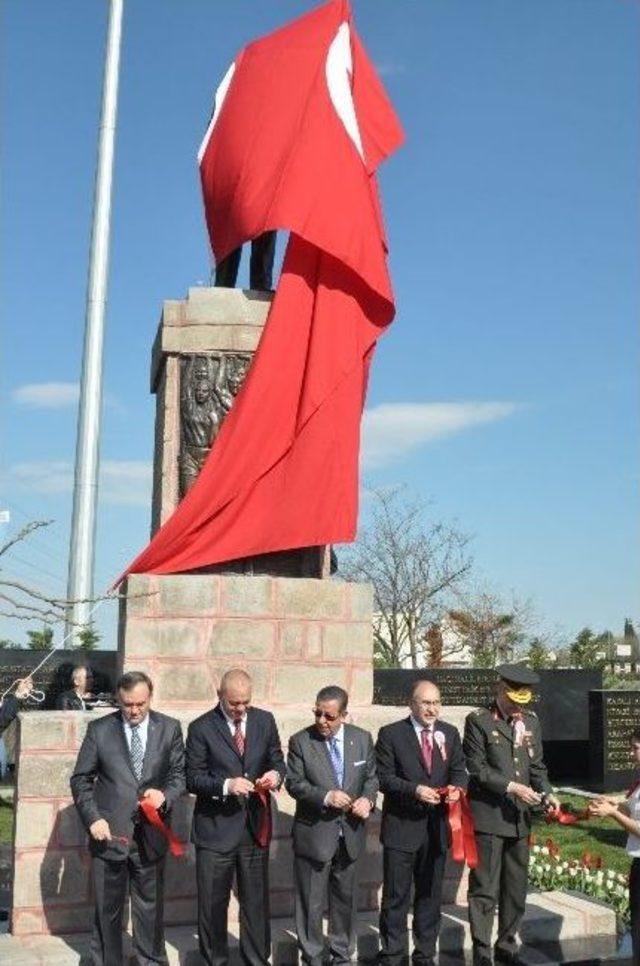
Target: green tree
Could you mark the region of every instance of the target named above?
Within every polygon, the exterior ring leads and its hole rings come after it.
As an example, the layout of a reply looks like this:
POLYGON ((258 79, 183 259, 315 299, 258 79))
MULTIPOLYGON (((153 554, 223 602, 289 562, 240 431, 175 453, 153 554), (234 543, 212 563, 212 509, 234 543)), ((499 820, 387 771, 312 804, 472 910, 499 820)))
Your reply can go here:
POLYGON ((608 656, 610 644, 608 632, 596 635, 591 628, 585 626, 577 635, 575 639, 570 645, 570 657, 572 666, 577 668, 586 669, 598 668, 604 665, 608 656))
POLYGON ((527 662, 530 667, 535 670, 539 670, 552 667, 555 662, 553 657, 544 642, 539 637, 534 637, 530 642, 527 654, 527 662))
POLYGON ((78 642, 74 647, 78 649, 92 651, 97 649, 98 644, 101 639, 101 635, 96 630, 93 624, 89 624, 84 627, 77 633, 76 638, 78 642))
POLYGON ((34 650, 50 650, 53 645, 53 627, 44 625, 42 631, 27 631, 28 643, 28 648, 34 650))

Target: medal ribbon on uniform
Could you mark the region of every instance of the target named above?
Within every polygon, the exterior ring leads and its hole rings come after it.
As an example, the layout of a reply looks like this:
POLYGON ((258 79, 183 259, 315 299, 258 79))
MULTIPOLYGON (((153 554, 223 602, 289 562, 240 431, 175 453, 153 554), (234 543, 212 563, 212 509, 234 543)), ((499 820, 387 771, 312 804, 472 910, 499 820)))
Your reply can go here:
POLYGON ((170 827, 165 824, 158 811, 151 803, 148 799, 143 798, 139 802, 139 806, 146 820, 163 835, 167 842, 171 854, 177 857, 183 856, 185 851, 184 846, 173 832, 170 827))

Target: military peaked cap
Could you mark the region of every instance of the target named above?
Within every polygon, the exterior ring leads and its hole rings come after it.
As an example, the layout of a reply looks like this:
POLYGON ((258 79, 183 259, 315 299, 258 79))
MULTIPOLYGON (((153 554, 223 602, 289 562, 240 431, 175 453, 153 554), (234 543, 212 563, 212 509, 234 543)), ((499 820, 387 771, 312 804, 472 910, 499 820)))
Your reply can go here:
POLYGON ((539 684, 539 676, 532 670, 524 664, 520 663, 504 664, 497 667, 496 670, 500 678, 511 684, 522 686, 530 686, 539 684))

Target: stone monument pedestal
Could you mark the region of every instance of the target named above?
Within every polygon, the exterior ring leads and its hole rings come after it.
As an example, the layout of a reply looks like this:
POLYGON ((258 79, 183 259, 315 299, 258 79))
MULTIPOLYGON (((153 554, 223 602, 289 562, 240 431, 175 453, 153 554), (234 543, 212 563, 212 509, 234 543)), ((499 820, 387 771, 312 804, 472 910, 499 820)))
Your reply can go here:
POLYGON ((156 706, 161 710, 206 708, 215 702, 220 676, 229 667, 241 666, 251 674, 254 684, 253 702, 273 708, 300 706, 310 708, 318 688, 333 682, 347 689, 354 706, 370 706, 373 695, 372 587, 333 580, 214 574, 192 574, 171 576, 131 575, 126 584, 126 598, 121 604, 119 631, 119 656, 122 668, 146 670, 154 681, 156 706))

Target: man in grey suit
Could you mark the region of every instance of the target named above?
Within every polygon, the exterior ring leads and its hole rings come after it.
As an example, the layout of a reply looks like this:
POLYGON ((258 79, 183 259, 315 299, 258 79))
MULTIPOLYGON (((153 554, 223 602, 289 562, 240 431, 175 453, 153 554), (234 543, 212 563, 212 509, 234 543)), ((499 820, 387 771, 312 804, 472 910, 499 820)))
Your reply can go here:
POLYGON ((321 966, 324 952, 322 917, 328 890, 329 920, 328 944, 332 965, 348 963, 355 951, 357 886, 356 861, 364 849, 366 838, 366 821, 375 805, 378 788, 373 741, 369 732, 346 722, 348 695, 341 687, 329 686, 318 691, 314 710, 315 724, 293 735, 289 743, 286 788, 297 803, 293 827, 296 928, 303 961, 311 966, 321 966))
POLYGON ((134 945, 138 964, 166 964, 163 921, 163 879, 167 840, 142 814, 138 804, 143 798, 158 810, 165 824, 172 805, 185 792, 184 747, 179 721, 150 710, 153 686, 149 677, 142 672, 128 672, 120 678, 117 687, 120 710, 91 722, 79 752, 71 783, 73 798, 81 819, 89 834, 95 899, 95 919, 90 954, 93 966, 123 966, 123 914, 128 886, 131 896, 134 945))

